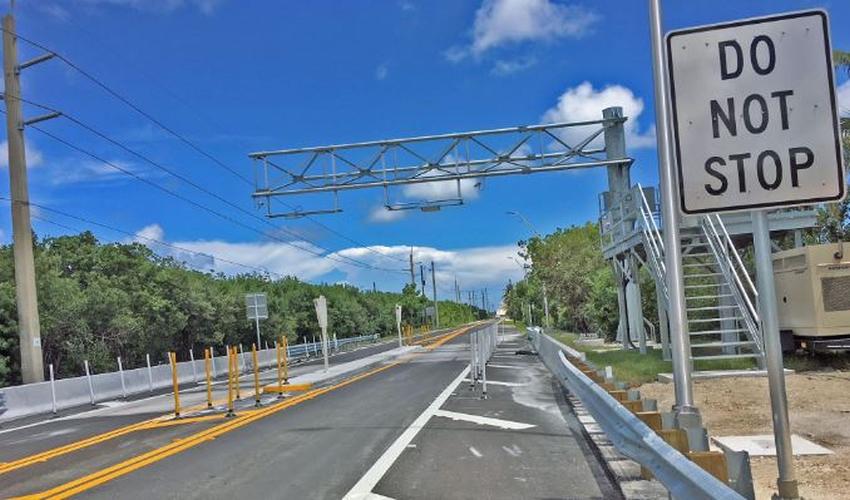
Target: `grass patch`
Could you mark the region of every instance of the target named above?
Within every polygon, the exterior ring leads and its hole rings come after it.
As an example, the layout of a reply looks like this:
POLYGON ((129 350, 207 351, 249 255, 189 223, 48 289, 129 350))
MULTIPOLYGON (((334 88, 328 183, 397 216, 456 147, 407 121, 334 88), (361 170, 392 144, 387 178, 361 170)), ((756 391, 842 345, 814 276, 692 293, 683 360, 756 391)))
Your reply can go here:
MULTIPOLYGON (((672 373, 672 362, 663 360, 661 349, 651 349, 644 355, 636 350, 595 350, 590 346, 579 343, 577 335, 564 332, 552 332, 552 336, 567 345, 585 353, 589 361, 600 367, 611 366, 618 381, 636 385, 656 381, 658 373, 672 373)), ((696 361, 694 370, 729 370, 750 369, 756 366, 755 361, 751 359, 731 359, 727 360, 696 361)))
POLYGON ((850 370, 850 352, 837 352, 835 353, 818 353, 814 355, 804 354, 798 354, 786 355, 784 359, 786 368, 794 370, 798 372, 817 371, 841 370, 845 371, 850 370))

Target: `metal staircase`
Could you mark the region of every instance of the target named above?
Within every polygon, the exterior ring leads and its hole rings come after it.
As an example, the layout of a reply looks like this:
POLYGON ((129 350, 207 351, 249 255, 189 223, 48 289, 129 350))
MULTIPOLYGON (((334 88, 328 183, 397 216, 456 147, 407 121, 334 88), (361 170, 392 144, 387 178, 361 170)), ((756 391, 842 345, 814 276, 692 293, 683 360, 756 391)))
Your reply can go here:
MULTIPOLYGON (((757 309, 757 291, 720 217, 716 215, 700 216, 699 227, 682 231, 681 237, 686 309, 691 345, 691 359, 695 361, 727 359, 754 358, 761 366, 763 346, 757 309)), ((665 306, 669 303, 665 277, 664 246, 656 216, 646 198, 643 188, 639 186, 637 190, 640 194, 638 223, 640 227, 647 263, 655 279, 658 290, 662 291, 665 306)))

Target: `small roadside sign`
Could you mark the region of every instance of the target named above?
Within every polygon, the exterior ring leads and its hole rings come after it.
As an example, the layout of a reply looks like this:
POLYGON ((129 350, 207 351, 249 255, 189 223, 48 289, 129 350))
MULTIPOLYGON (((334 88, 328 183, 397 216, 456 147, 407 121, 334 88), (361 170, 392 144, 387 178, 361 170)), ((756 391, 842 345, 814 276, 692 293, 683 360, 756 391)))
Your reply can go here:
POLYGON ((327 301, 324 296, 320 296, 314 300, 314 304, 317 316, 317 318, 320 328, 327 329, 328 324, 327 311, 327 301))
POLYGON ((667 51, 673 124, 681 210, 687 214, 791 206, 841 200, 846 192, 831 51, 828 15, 822 10, 812 10, 673 31, 667 35, 667 51))
POLYGON ((250 293, 245 295, 247 318, 250 320, 268 319, 267 297, 265 293, 250 293))

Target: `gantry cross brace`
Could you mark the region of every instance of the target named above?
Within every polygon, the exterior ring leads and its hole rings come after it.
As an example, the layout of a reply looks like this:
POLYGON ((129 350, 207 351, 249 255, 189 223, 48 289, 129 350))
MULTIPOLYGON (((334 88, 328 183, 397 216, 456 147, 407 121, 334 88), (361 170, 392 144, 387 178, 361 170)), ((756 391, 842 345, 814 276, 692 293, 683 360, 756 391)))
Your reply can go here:
POLYGON ((599 146, 606 128, 622 124, 627 118, 616 116, 599 120, 538 125, 314 147, 254 152, 249 155, 256 163, 256 189, 252 197, 266 206, 270 217, 290 217, 339 212, 337 193, 342 191, 371 188, 385 188, 385 207, 394 210, 420 208, 425 210, 463 203, 462 182, 490 177, 631 164, 632 158, 606 158, 605 148, 599 146), (390 187, 452 181, 456 196, 412 202, 391 202, 390 187), (272 198, 305 194, 333 193, 334 205, 332 209, 304 210, 288 205, 289 211, 277 212, 272 207, 272 198))

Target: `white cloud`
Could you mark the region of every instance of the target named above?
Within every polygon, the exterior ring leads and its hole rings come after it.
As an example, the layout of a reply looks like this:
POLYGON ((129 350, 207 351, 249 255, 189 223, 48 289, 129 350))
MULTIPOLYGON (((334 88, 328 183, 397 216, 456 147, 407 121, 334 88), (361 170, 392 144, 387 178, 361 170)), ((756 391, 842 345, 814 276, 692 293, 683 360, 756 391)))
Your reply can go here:
POLYGON ((38 3, 38 9, 49 17, 59 22, 64 23, 70 21, 70 12, 60 5, 53 3, 38 3))
POLYGON ((78 3, 90 5, 98 5, 122 7, 126 7, 138 10, 159 13, 169 13, 184 7, 193 7, 205 14, 212 14, 217 7, 225 0, 77 0, 78 3))
MULTIPOLYGON (((628 119, 624 125, 626 133, 626 148, 635 148, 654 147, 656 143, 654 127, 647 130, 640 130, 639 119, 644 109, 644 102, 628 88, 620 85, 609 85, 599 90, 595 89, 590 82, 585 81, 577 86, 568 89, 560 96, 556 105, 544 113, 542 120, 547 123, 554 122, 570 122, 601 119, 603 109, 608 107, 619 106, 623 108, 623 113, 628 119)), ((573 145, 577 142, 586 138, 589 132, 587 128, 581 127, 571 127, 565 130, 563 138, 568 144, 573 145)), ((603 139, 599 138, 595 144, 599 144, 603 139)))
POLYGON ((164 230, 160 225, 155 223, 144 227, 135 233, 134 241, 145 244, 151 243, 151 240, 159 241, 163 241, 164 235, 164 230))
POLYGON ((837 92, 837 97, 840 111, 843 116, 850 116, 850 79, 838 87, 837 92))
MULTIPOLYGON (((55 164, 50 170, 49 181, 55 185, 77 184, 91 182, 103 183, 120 182, 130 180, 130 176, 112 166, 102 162, 89 159, 75 160, 65 160, 55 164)), ((111 164, 142 177, 149 177, 152 172, 140 168, 132 163, 119 160, 110 160, 111 164)))
POLYGON ((491 74, 498 76, 507 76, 532 67, 538 62, 535 57, 524 57, 511 60, 497 60, 491 70, 491 74))
POLYGON ((388 75, 388 67, 387 63, 382 63, 376 68, 375 73, 375 78, 380 81, 385 79, 388 75))
MULTIPOLYGON (((28 168, 40 167, 43 163, 43 155, 40 150, 31 145, 31 143, 26 143, 25 148, 25 154, 28 168)), ((8 167, 8 142, 3 140, 0 144, 0 168, 4 168, 8 167)))
POLYGON ((552 0, 485 0, 476 12, 472 33, 472 41, 468 46, 451 48, 445 55, 451 62, 457 62, 469 55, 478 56, 495 47, 529 41, 548 41, 566 37, 578 38, 586 34, 599 19, 598 15, 580 6, 557 3, 552 0))
POLYGON ((398 3, 399 8, 403 11, 408 12, 412 12, 417 10, 417 8, 416 4, 409 0, 399 0, 398 3))
MULTIPOLYGON (((458 198, 458 184, 456 180, 448 180, 444 181, 437 181, 406 185, 402 190, 403 194, 408 198, 426 201, 434 201, 452 199, 458 198)), ((481 185, 480 179, 462 179, 460 182, 460 191, 461 197, 465 200, 470 200, 475 199, 479 196, 481 185)))
POLYGON ((381 223, 387 223, 396 221, 402 219, 407 215, 407 211, 401 210, 389 210, 382 206, 376 206, 369 214, 368 219, 370 222, 381 223))

